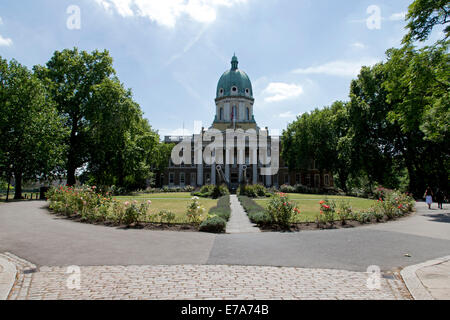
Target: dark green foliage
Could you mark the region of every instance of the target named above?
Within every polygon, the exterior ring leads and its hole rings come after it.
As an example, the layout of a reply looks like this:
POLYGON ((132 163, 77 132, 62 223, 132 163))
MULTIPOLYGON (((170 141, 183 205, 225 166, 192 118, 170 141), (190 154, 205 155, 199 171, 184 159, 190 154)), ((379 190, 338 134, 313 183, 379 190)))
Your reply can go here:
POLYGON ((217 206, 210 209, 209 214, 212 215, 216 215, 225 220, 226 221, 228 221, 231 215, 230 200, 230 196, 228 195, 229 196, 224 196, 219 199, 218 202, 217 206))
POLYGON ((239 195, 245 196, 253 198, 261 197, 265 197, 268 193, 266 188, 262 185, 259 184, 255 185, 242 185, 238 188, 237 193, 239 195))
POLYGON ((405 43, 417 40, 420 41, 425 41, 429 36, 433 29, 438 25, 446 26, 444 31, 447 39, 450 35, 450 26, 447 25, 450 21, 450 4, 448 0, 416 0, 409 6, 409 10, 406 19, 408 23, 407 27, 409 32, 404 39, 405 43))
POLYGON ((201 223, 200 227, 200 231, 205 232, 216 233, 220 233, 225 232, 226 224, 229 219, 231 215, 230 200, 230 195, 221 197, 218 201, 217 206, 210 209, 209 216, 206 220, 201 223))
POLYGON ((272 221, 269 215, 267 214, 265 209, 257 204, 255 201, 250 198, 246 196, 239 196, 239 198, 240 202, 244 209, 246 211, 249 218, 252 222, 260 226, 271 225, 272 221))
POLYGON ((54 104, 42 82, 27 68, 13 59, 10 63, 0 58, 0 154, 0 176, 8 182, 13 175, 15 182, 15 199, 22 199, 22 182, 30 180, 34 181, 38 178, 48 178, 58 173, 58 168, 62 163, 62 156, 66 149, 62 141, 66 133, 63 127, 63 121, 59 116, 54 104))
MULTIPOLYGON (((363 67, 359 75, 351 84, 350 101, 346 103, 336 102, 330 107, 304 114, 288 126, 282 137, 282 155, 290 168, 307 170, 314 158, 319 170, 328 170, 335 174, 335 184, 347 193, 369 196, 375 187, 379 184, 389 188, 412 192, 416 197, 420 197, 428 184, 433 188, 448 189, 448 181, 450 169, 450 137, 448 126, 450 119, 450 56, 447 51, 449 42, 441 41, 432 46, 418 49, 409 44, 399 49, 387 50, 387 61, 371 67, 363 67)), ((286 191, 292 192, 291 187, 286 187, 286 191)))
POLYGON ((294 170, 309 170, 313 164, 313 160, 316 160, 316 167, 320 170, 327 170, 338 174, 338 180, 345 191, 346 184, 351 168, 351 159, 349 156, 352 146, 345 137, 348 131, 349 123, 347 111, 347 104, 343 102, 337 101, 330 107, 321 109, 317 109, 310 113, 305 113, 295 121, 289 125, 287 129, 283 132, 282 141, 282 156, 289 168, 294 170))
POLYGON ((207 219, 201 223, 199 230, 203 232, 216 233, 222 233, 225 231, 226 227, 226 222, 223 218, 216 216, 207 219))
POLYGON ((194 196, 202 197, 207 198, 211 198, 216 199, 230 194, 230 193, 226 185, 214 186, 216 185, 206 185, 201 188, 199 192, 193 193, 194 196))
POLYGON ((44 84, 57 109, 59 115, 63 120, 63 127, 66 131, 64 145, 66 149, 64 157, 64 165, 68 185, 74 185, 77 180, 75 173, 80 167, 87 167, 79 181, 93 185, 109 186, 114 185, 128 191, 146 188, 148 182, 153 180, 154 172, 164 170, 173 145, 162 144, 157 133, 150 126, 148 120, 144 118, 140 107, 133 99, 131 90, 125 88, 116 75, 110 54, 106 50, 101 52, 96 50, 91 53, 74 48, 56 52, 45 66, 35 66, 34 71, 44 84))

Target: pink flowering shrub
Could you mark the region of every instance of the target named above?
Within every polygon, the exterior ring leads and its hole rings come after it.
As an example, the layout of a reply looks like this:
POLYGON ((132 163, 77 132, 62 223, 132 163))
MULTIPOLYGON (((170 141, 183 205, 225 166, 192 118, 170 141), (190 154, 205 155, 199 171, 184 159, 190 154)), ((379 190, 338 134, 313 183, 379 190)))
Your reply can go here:
POLYGON ((82 220, 90 222, 101 222, 110 221, 116 223, 129 225, 133 223, 137 224, 143 220, 148 212, 151 201, 139 203, 136 201, 123 203, 119 201, 113 200, 109 193, 103 194, 96 192, 98 188, 94 187, 60 187, 50 189, 46 195, 49 202, 50 209, 57 213, 63 214, 67 216, 80 216, 82 220))
POLYGON ((296 204, 290 201, 288 195, 284 193, 278 193, 273 196, 270 200, 266 211, 269 217, 272 224, 284 229, 289 229, 291 225, 295 218, 301 214, 301 213, 296 204))

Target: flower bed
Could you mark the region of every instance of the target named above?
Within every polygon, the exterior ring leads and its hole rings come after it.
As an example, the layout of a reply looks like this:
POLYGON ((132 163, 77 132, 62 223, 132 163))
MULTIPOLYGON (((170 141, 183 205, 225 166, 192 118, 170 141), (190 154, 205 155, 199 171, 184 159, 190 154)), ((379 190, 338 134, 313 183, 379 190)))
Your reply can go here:
POLYGON ((59 214, 78 221, 89 223, 138 228, 157 229, 183 230, 198 231, 202 223, 206 220, 212 217, 212 215, 207 215, 205 208, 202 206, 198 198, 194 197, 186 209, 186 213, 180 217, 180 214, 177 215, 169 210, 161 210, 157 212, 152 212, 152 200, 140 201, 135 200, 129 201, 118 201, 112 198, 109 192, 105 194, 98 193, 96 187, 82 187, 78 188, 62 187, 50 189, 47 195, 49 203, 49 207, 54 213, 59 214))
POLYGON ((371 223, 387 222, 387 221, 403 217, 412 212, 414 208, 414 200, 410 195, 391 190, 388 192, 384 191, 383 198, 381 198, 371 207, 367 209, 359 211, 354 211, 349 202, 345 200, 341 201, 323 200, 319 202, 318 211, 315 221, 305 222, 298 223, 302 220, 302 214, 294 201, 290 201, 288 196, 282 193, 276 194, 270 201, 266 208, 259 206, 254 200, 247 197, 241 196, 239 198, 251 221, 259 226, 261 229, 269 231, 289 230, 293 231, 338 228, 349 228, 371 223))

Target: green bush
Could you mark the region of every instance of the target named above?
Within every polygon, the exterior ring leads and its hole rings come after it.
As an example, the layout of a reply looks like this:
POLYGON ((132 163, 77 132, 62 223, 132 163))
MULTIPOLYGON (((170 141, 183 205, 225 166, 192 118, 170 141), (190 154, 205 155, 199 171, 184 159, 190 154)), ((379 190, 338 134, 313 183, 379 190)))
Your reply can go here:
POLYGON ((200 192, 200 193, 207 194, 211 194, 212 196, 213 191, 214 193, 215 185, 205 185, 201 187, 200 192))
POLYGON ((336 205, 334 201, 327 200, 323 200, 319 202, 320 206, 320 219, 322 222, 329 223, 333 226, 335 221, 336 205))
POLYGON ((226 185, 214 186, 216 185, 206 185, 201 188, 199 192, 192 193, 193 196, 201 197, 206 198, 212 198, 217 199, 224 196, 229 195, 230 193, 226 185))
POLYGON ((238 188, 237 193, 238 195, 242 196, 246 196, 251 198, 264 197, 268 194, 267 190, 263 185, 257 184, 255 185, 243 185, 238 188))
POLYGON ((229 195, 230 193, 226 185, 222 185, 218 186, 215 186, 215 187, 211 196, 212 198, 217 199, 224 196, 229 195))
POLYGON ((271 225, 273 221, 272 221, 270 216, 266 213, 264 208, 260 206, 252 199, 246 196, 239 196, 239 199, 250 220, 259 226, 266 226, 271 225))
POLYGON ((186 215, 188 219, 189 222, 197 226, 201 225, 202 218, 202 214, 206 211, 204 207, 200 204, 198 197, 193 197, 191 202, 188 206, 186 215))
POLYGON ((347 221, 351 219, 352 213, 352 208, 349 201, 340 201, 337 206, 336 214, 339 218, 340 222, 341 220, 342 225, 344 225, 348 222, 347 221))
POLYGON ((259 226, 267 226, 272 224, 272 221, 269 215, 265 212, 254 212, 248 214, 250 220, 255 224, 259 226))
POLYGON ((176 218, 176 217, 175 213, 174 213, 169 210, 161 210, 157 215, 159 219, 161 225, 165 221, 169 224, 173 223, 173 222, 176 218))
POLYGON ((228 221, 231 215, 230 198, 229 194, 228 196, 221 197, 218 201, 217 206, 214 207, 210 209, 209 214, 211 216, 217 216, 225 220, 226 221, 228 221))
POLYGON ((207 219, 200 224, 200 226, 199 230, 203 232, 218 233, 220 233, 225 232, 226 228, 226 221, 222 218, 218 216, 214 216, 207 219))
POLYGON ((282 185, 281 187, 280 185, 279 191, 283 193, 295 193, 296 191, 295 187, 288 185, 282 185))
POLYGON ((278 226, 284 229, 289 229, 295 217, 300 214, 300 211, 295 204, 296 203, 291 202, 287 195, 288 194, 280 193, 272 197, 269 201, 269 203, 266 211, 271 220, 273 224, 278 226))

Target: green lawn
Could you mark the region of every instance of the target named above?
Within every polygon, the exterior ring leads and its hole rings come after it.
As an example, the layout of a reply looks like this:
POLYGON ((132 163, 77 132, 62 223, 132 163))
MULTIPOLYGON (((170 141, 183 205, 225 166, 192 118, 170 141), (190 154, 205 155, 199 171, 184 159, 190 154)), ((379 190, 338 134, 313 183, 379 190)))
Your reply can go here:
POLYGON ((121 200, 128 200, 133 199, 131 200, 156 199, 188 199, 192 199, 192 195, 188 192, 180 192, 178 193, 164 193, 142 194, 136 194, 129 196, 121 196, 115 197, 116 199, 121 200))
MULTIPOLYGON (((29 193, 31 192, 25 192, 21 194, 23 195, 21 196, 26 197, 28 198, 26 199, 30 199, 31 195, 33 196, 33 200, 35 200, 37 195, 37 197, 39 197, 39 193, 37 192, 29 193)), ((0 194, 0 202, 5 202, 6 198, 6 193, 2 194, 0 194)), ((14 198, 14 191, 11 191, 9 195, 9 199, 11 202, 14 198)))
MULTIPOLYGON (((290 199, 296 203, 301 211, 301 219, 297 222, 313 222, 316 220, 316 216, 320 211, 320 206, 319 201, 328 199, 335 201, 338 206, 340 201, 348 201, 354 212, 370 208, 372 206, 377 202, 373 200, 352 197, 342 196, 328 196, 320 195, 298 194, 288 194, 290 199)), ((266 208, 269 202, 269 198, 265 199, 255 199, 256 203, 265 208, 266 208)))
MULTIPOLYGON (((185 222, 186 218, 186 213, 188 205, 191 203, 192 197, 190 193, 157 193, 155 194, 141 194, 134 196, 119 196, 113 198, 122 201, 131 201, 135 200, 140 201, 144 201, 151 200, 152 202, 150 209, 150 214, 154 215, 158 213, 163 210, 169 210, 176 214, 176 222, 185 222)), ((200 204, 206 209, 205 214, 202 218, 205 219, 208 213, 211 208, 217 205, 217 200, 200 198, 200 204)))

